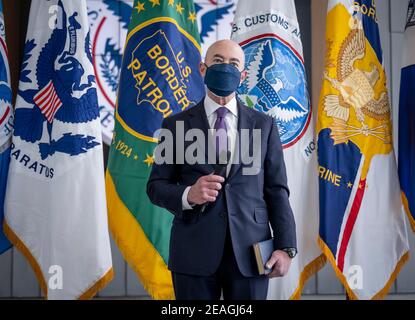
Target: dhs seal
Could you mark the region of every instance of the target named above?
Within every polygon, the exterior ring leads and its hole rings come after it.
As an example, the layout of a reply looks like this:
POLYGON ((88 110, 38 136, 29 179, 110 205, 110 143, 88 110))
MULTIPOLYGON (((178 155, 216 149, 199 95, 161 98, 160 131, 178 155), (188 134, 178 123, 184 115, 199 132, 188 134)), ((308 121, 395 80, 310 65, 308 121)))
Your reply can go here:
POLYGON ((245 67, 248 72, 248 77, 238 90, 239 97, 244 103, 250 107, 267 114, 274 118, 278 126, 282 144, 284 148, 288 148, 294 145, 303 136, 307 129, 311 119, 311 113, 304 69, 304 63, 300 55, 287 43, 275 35, 268 34, 255 37, 245 41, 241 45, 244 50, 246 58, 246 63, 245 67))

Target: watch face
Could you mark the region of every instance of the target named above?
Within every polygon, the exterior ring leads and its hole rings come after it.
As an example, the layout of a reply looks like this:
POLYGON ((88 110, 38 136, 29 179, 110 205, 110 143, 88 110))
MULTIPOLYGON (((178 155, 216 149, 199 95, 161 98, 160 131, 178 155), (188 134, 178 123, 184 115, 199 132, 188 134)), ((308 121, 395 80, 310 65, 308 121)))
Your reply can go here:
POLYGON ((286 251, 290 258, 294 258, 296 256, 297 252, 297 250, 293 248, 289 248, 291 249, 287 249, 286 251))

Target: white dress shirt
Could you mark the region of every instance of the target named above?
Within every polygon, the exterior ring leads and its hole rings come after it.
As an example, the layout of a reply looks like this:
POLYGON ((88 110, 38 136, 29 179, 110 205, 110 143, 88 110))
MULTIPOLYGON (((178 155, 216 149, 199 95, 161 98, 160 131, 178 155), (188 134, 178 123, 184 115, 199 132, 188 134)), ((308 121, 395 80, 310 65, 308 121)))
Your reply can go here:
MULTIPOLYGON (((238 117, 238 111, 236 98, 235 97, 224 106, 229 110, 225 117, 225 121, 227 128, 228 139, 230 148, 231 151, 235 149, 237 135, 238 117)), ((210 129, 214 129, 214 126, 217 119, 217 115, 216 110, 223 106, 213 101, 207 94, 204 101, 204 106, 210 129)), ((183 210, 191 210, 192 206, 188 203, 187 198, 191 185, 184 190, 182 197, 182 206, 183 210)), ((227 165, 227 170, 226 175, 228 175, 231 167, 231 163, 227 165)))

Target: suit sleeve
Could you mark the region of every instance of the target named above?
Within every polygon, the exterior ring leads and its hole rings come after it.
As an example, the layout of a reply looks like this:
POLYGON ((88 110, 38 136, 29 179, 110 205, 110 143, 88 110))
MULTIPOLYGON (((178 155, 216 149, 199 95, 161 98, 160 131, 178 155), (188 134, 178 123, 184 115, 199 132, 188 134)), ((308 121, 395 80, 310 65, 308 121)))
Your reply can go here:
MULTIPOLYGON (((172 164, 156 164, 157 160, 153 165, 152 170, 147 185, 147 194, 151 202, 155 205, 166 209, 179 218, 183 217, 184 209, 183 211, 182 197, 184 192, 188 186, 178 184, 178 175, 180 172, 180 167, 173 162, 172 164)), ((175 125, 169 125, 165 118, 162 124, 162 129, 166 129, 173 133, 173 154, 175 154, 175 147, 174 143, 175 139, 175 131, 171 128, 175 125)), ((162 141, 160 141, 159 146, 162 141)))
POLYGON ((265 159, 264 166, 264 195, 268 210, 270 223, 274 234, 274 248, 277 250, 285 248, 296 248, 296 230, 295 221, 289 201, 289 191, 287 181, 286 171, 282 147, 277 126, 274 120, 270 119, 272 127, 269 134, 265 159))

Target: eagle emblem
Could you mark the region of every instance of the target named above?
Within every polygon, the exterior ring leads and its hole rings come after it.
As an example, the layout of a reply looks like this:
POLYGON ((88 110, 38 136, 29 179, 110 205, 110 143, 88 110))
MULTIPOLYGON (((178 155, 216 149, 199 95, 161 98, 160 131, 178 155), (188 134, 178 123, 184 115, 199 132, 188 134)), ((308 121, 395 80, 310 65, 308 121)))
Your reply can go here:
POLYGON ((331 127, 332 132, 331 136, 336 144, 346 143, 352 137, 360 135, 371 136, 381 140, 386 144, 391 144, 391 138, 390 128, 386 123, 378 125, 374 127, 370 127, 367 120, 372 119, 379 121, 388 121, 390 118, 390 108, 388 96, 386 89, 381 92, 379 97, 376 99, 375 87, 380 80, 380 71, 374 63, 371 63, 369 71, 362 70, 355 67, 355 63, 365 58, 366 43, 364 31, 361 22, 355 19, 352 29, 341 45, 337 61, 337 78, 330 77, 327 68, 334 67, 334 63, 329 57, 331 49, 331 42, 328 46, 328 55, 326 61, 326 70, 323 77, 340 93, 326 95, 324 98, 324 110, 328 117, 334 118, 331 127), (351 115, 351 111, 355 113, 357 120, 361 123, 360 127, 355 126, 348 124, 351 115))
POLYGON ((249 74, 247 78, 238 90, 239 98, 247 105, 274 118, 278 126, 280 137, 284 148, 288 148, 296 143, 306 131, 311 114, 309 105, 303 61, 299 54, 292 48, 276 37, 270 37, 265 35, 259 39, 249 40, 242 46, 245 52, 246 60, 245 68, 249 74))
POLYGON ((57 3, 62 13, 62 27, 56 26, 47 42, 40 50, 34 39, 26 41, 20 82, 29 85, 34 88, 20 88, 18 94, 32 108, 18 107, 15 111, 15 118, 14 135, 29 143, 38 143, 40 157, 44 160, 57 152, 74 156, 84 153, 100 144, 93 135, 73 134, 69 132, 61 132, 59 127, 53 131, 55 123, 74 124, 81 124, 91 122, 99 117, 96 89, 94 85, 96 77, 85 70, 85 64, 81 63, 79 53, 82 53, 84 62, 92 65, 92 58, 90 48, 89 33, 78 41, 79 31, 82 27, 78 21, 79 17, 77 11, 68 17, 61 1, 57 3), (38 53, 38 57, 35 64, 29 60, 38 53), (35 66, 35 73, 30 69, 35 66), (43 131, 46 123, 46 132, 43 131))

